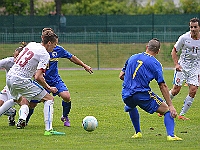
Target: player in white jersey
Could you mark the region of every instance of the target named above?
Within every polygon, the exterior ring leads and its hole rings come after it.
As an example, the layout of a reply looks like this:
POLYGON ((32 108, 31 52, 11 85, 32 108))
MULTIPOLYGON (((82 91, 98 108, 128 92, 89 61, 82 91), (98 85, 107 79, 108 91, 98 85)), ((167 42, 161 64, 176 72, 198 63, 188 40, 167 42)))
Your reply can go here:
POLYGON ((16 102, 21 104, 19 120, 17 126, 18 129, 21 129, 25 127, 25 121, 29 111, 28 104, 32 99, 37 99, 44 102, 44 111, 45 131, 44 135, 56 135, 65 134, 65 133, 54 131, 52 126, 53 116, 53 109, 54 97, 47 93, 47 92, 44 88, 48 89, 53 93, 57 92, 57 88, 49 86, 46 82, 43 77, 43 73, 44 73, 50 58, 48 52, 51 52, 58 42, 58 38, 56 34, 50 31, 46 31, 44 34, 44 38, 42 43, 31 42, 21 51, 16 60, 14 64, 7 74, 6 82, 12 96, 14 100, 9 100, 4 103, 0 108, 0 115, 6 111, 9 108, 15 104, 16 102), (35 79, 39 84, 38 84, 32 80, 33 74, 35 79))
MULTIPOLYGON (((5 69, 6 73, 7 75, 7 73, 14 64, 14 61, 15 59, 21 51, 27 44, 24 42, 22 42, 20 47, 17 48, 14 52, 14 56, 12 57, 8 57, 1 60, 0 61, 0 69, 5 69)), ((6 85, 2 91, 1 90, 0 97, 0 106, 2 106, 4 102, 11 99, 11 95, 9 90, 7 86, 6 85)), ((16 112, 15 108, 12 108, 11 106, 11 108, 7 110, 4 114, 5 115, 9 116, 8 118, 9 122, 9 126, 14 126, 15 124, 15 118, 16 112)))
POLYGON ((190 107, 194 100, 199 84, 199 62, 198 60, 200 56, 200 32, 199 34, 200 28, 200 20, 197 18, 192 18, 189 23, 190 31, 180 36, 178 40, 175 44, 173 49, 172 50, 171 54, 175 65, 174 79, 173 83, 174 83, 173 87, 169 92, 172 100, 180 91, 183 83, 185 82, 187 83, 189 88, 189 92, 184 101, 184 103, 181 111, 178 118, 182 120, 190 120, 184 116, 190 107), (177 51, 178 52, 181 51, 180 58, 178 59, 177 51))

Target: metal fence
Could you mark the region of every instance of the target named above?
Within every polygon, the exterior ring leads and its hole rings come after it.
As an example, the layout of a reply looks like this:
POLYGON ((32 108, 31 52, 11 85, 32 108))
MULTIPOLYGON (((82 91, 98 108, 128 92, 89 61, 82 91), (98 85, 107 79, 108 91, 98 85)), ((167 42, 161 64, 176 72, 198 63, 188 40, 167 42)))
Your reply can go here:
POLYGON ((20 40, 35 41, 40 41, 40 36, 41 30, 45 27, 49 27, 53 28, 60 38, 60 42, 67 43, 94 43, 98 42, 109 43, 133 43, 146 42, 150 38, 157 37, 163 42, 171 42, 177 39, 178 36, 188 30, 188 23, 191 18, 200 16, 200 14, 192 14, 170 15, 156 15, 153 14, 149 15, 110 15, 88 16, 66 16, 66 24, 63 28, 60 24, 60 16, 17 16, 13 15, 7 16, 0 16, 0 43, 14 43, 20 40))
MULTIPOLYGON (((165 42, 173 42, 177 40, 177 38, 184 32, 143 32, 137 31, 139 32, 129 32, 125 33, 117 32, 90 32, 70 33, 57 33, 59 37, 59 42, 62 43, 142 43, 146 42, 150 39, 155 37, 159 39, 160 41, 165 42)), ((41 40, 40 35, 41 37, 41 33, 0 33, 0 39, 1 43, 17 43, 20 41, 33 41, 40 42, 41 40)))

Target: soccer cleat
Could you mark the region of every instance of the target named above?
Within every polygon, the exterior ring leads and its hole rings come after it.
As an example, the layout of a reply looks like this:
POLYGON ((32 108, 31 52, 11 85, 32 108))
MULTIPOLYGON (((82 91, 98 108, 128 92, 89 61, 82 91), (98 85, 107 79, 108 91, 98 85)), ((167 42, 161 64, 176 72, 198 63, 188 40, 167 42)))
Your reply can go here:
POLYGON ((182 120, 191 120, 183 115, 181 115, 177 117, 179 118, 177 119, 182 120))
POLYGON ((26 121, 22 119, 19 119, 17 125, 16 123, 17 129, 24 129, 24 128, 26 125, 26 121))
POLYGON ((164 116, 159 113, 158 114, 158 117, 161 117, 164 116))
POLYGON ((135 133, 131 138, 136 138, 134 139, 138 138, 142 138, 142 136, 141 132, 136 133, 138 134, 135 133))
POLYGON ((65 135, 65 133, 63 132, 58 132, 52 129, 53 130, 47 131, 45 131, 44 134, 45 136, 58 135, 65 135))
POLYGON ((15 122, 14 117, 10 116, 8 118, 8 122, 9 126, 15 126, 15 122))
POLYGON ((14 109, 13 108, 14 112, 11 116, 8 117, 9 126, 15 126, 15 120, 16 110, 14 109))
POLYGON ((61 117, 61 121, 64 122, 64 126, 70 127, 70 121, 68 117, 61 117))
POLYGON ((182 138, 180 138, 175 135, 173 136, 175 137, 167 136, 167 141, 182 141, 182 138))

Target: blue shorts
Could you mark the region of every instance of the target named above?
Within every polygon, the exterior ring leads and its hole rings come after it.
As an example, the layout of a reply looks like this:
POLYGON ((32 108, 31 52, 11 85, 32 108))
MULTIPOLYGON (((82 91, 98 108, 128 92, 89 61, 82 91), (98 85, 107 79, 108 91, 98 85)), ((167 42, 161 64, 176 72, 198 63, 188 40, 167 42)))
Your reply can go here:
MULTIPOLYGON (((52 92, 53 96, 55 96, 64 91, 68 91, 68 89, 64 82, 61 80, 61 78, 57 79, 56 81, 52 82, 46 82, 50 85, 48 86, 55 87, 59 90, 55 93, 53 93, 52 92)), ((48 93, 51 93, 51 92, 47 90, 48 93)))
POLYGON ((124 102, 130 109, 131 111, 131 108, 136 108, 134 107, 138 106, 142 109, 151 114, 152 114, 157 111, 158 107, 159 108, 163 101, 161 98, 151 91, 147 92, 144 92, 136 93, 129 97, 123 100, 124 102))
POLYGON ((40 103, 42 101, 38 100, 32 100, 29 102, 36 103, 40 103))

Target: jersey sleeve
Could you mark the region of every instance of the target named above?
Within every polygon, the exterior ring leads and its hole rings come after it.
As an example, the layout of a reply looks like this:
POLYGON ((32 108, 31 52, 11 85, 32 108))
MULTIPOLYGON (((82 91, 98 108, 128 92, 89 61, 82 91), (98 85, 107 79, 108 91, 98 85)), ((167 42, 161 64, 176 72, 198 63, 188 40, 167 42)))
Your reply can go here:
POLYGON ((181 50, 184 44, 184 35, 183 35, 181 36, 180 36, 174 46, 174 48, 175 48, 177 52, 181 50))
POLYGON ((156 80, 158 84, 163 83, 165 83, 163 75, 162 65, 158 62, 156 63, 155 64, 155 68, 157 68, 155 71, 155 80, 156 80))
POLYGON ((50 55, 46 52, 44 52, 40 55, 39 64, 38 62, 37 70, 43 69, 41 70, 46 70, 46 68, 50 59, 50 55))
POLYGON ((6 58, 1 60, 0 61, 0 69, 1 69, 5 68, 6 62, 7 64, 7 59, 6 58))
POLYGON ((66 50, 61 46, 58 46, 58 48, 59 48, 61 53, 59 54, 61 54, 60 57, 61 58, 65 58, 69 59, 74 55, 72 54, 66 50))
POLYGON ((128 62, 129 58, 125 63, 124 66, 121 71, 125 72, 126 68, 128 64, 128 62))

